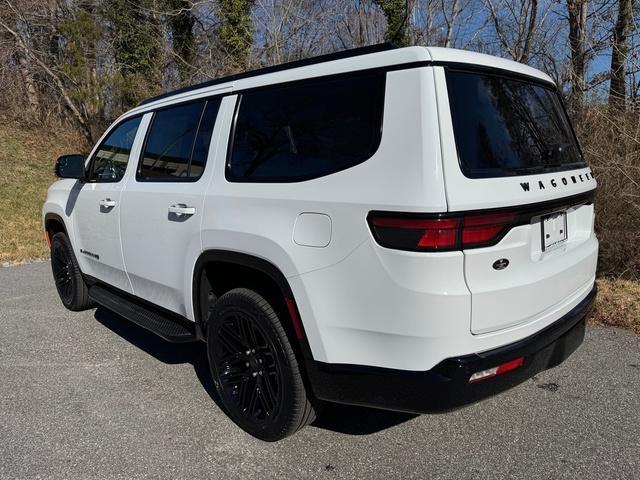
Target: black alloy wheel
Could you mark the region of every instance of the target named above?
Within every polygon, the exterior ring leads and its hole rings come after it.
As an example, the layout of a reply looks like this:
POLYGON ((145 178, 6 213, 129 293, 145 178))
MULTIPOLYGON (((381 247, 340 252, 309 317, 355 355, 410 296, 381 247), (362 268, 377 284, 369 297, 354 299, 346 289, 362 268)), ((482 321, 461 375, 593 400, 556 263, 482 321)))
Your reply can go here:
POLYGON ((65 233, 61 232, 54 234, 51 241, 51 267, 57 291, 64 306, 68 309, 74 311, 79 311, 94 307, 94 303, 90 300, 89 295, 88 288, 84 280, 68 238, 65 233))
POLYGON ((230 312, 223 323, 217 328, 217 336, 220 346, 215 350, 221 387, 225 399, 233 403, 237 410, 254 422, 262 422, 273 417, 281 406, 282 386, 282 374, 278 366, 274 352, 276 347, 268 338, 258 323, 244 311, 230 312))
POLYGON ((61 242, 53 242, 51 248, 51 258, 52 270, 57 290, 62 302, 66 305, 72 302, 74 288, 72 275, 73 267, 73 263, 68 251, 61 242))
POLYGON ((252 290, 237 288, 226 293, 216 300, 210 311, 207 326, 207 349, 212 376, 226 413, 235 423, 252 435, 266 441, 279 440, 293 433, 315 419, 315 413, 305 389, 296 357, 278 316, 270 304, 260 295, 252 290))

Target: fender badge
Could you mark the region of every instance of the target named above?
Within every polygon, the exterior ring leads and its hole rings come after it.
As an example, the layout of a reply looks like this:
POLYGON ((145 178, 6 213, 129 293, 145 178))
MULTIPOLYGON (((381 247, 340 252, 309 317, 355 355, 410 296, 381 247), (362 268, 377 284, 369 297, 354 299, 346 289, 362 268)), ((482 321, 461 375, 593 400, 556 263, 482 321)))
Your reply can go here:
POLYGON ((509 264, 509 260, 505 258, 503 258, 496 260, 493 264, 493 268, 496 270, 502 270, 506 268, 509 264))

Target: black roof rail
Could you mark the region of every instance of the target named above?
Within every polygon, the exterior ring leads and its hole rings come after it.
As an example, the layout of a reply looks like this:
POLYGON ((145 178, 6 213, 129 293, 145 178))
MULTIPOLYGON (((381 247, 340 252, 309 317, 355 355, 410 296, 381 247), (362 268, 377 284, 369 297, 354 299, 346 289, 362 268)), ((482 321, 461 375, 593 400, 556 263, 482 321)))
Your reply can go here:
POLYGON ((140 106, 165 98, 178 94, 232 81, 280 71, 342 59, 373 53, 391 50, 397 48, 392 43, 384 43, 369 46, 345 50, 337 52, 271 66, 222 77, 175 90, 144 100, 137 105, 140 106))

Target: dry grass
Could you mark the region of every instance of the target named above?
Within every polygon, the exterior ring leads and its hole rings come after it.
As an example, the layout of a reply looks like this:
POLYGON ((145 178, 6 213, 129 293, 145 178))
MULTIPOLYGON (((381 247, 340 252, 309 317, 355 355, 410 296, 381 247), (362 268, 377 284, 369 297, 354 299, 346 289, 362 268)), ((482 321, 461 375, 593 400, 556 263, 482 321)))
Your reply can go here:
POLYGON ((0 169, 2 176, 0 183, 0 217, 2 221, 0 228, 0 265, 30 259, 46 257, 48 253, 41 226, 41 210, 48 186, 55 180, 53 170, 55 159, 61 154, 76 151, 81 143, 78 137, 72 134, 56 133, 43 130, 21 129, 16 124, 4 125, 0 124, 0 169))
POLYGON ((596 106, 588 109, 575 123, 585 156, 595 175, 598 185, 596 204, 596 231, 600 242, 599 275, 640 280, 640 117, 637 112, 614 115, 603 106, 596 106))
POLYGON ((630 280, 611 278, 601 278, 597 281, 599 290, 596 302, 596 306, 592 315, 591 321, 598 324, 622 327, 640 334, 640 282, 634 280, 630 280))

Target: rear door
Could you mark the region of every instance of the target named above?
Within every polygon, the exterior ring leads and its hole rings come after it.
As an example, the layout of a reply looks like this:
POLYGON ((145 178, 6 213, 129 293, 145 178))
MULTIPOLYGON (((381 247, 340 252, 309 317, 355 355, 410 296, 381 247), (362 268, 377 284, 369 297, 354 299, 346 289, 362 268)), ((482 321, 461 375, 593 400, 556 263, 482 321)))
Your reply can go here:
POLYGON ((136 170, 129 179, 122 195, 122 245, 126 268, 135 295, 184 316, 188 315, 185 304, 185 286, 190 282, 193 264, 189 259, 197 256, 201 250, 200 232, 205 192, 211 180, 213 166, 208 159, 212 136, 220 134, 214 128, 220 105, 220 96, 170 106, 151 113, 150 125, 136 170))
POLYGON ((593 194, 596 182, 582 155, 560 98, 552 84, 515 76, 444 67, 434 69, 436 73, 448 210, 452 212, 467 212, 470 237, 494 231, 493 240, 465 250, 465 279, 472 294, 471 332, 475 334, 483 334, 538 321, 545 322, 556 318, 587 294, 594 281, 598 245, 593 230, 593 194), (487 218, 494 224, 473 226, 474 219, 487 218))

